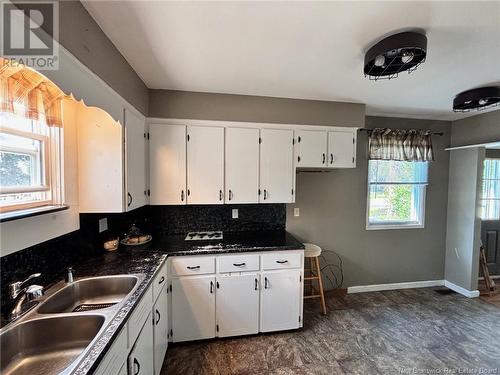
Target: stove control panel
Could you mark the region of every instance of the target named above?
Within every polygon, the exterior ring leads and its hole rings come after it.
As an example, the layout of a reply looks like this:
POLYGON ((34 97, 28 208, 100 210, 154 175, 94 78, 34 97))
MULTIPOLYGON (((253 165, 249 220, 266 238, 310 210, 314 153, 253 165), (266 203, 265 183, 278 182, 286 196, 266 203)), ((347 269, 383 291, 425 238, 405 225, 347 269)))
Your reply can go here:
POLYGON ((192 241, 211 240, 219 240, 223 239, 223 232, 221 231, 206 231, 202 232, 189 232, 184 240, 188 241, 192 241))

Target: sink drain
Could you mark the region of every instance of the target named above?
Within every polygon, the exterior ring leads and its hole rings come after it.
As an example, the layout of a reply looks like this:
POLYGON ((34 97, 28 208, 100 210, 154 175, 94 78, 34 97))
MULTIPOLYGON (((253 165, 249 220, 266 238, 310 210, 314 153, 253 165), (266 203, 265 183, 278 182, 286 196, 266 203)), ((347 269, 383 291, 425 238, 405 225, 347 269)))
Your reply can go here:
POLYGON ((104 309, 112 306, 116 304, 117 303, 102 303, 100 304, 83 304, 79 305, 72 310, 72 312, 85 312, 95 310, 104 309))

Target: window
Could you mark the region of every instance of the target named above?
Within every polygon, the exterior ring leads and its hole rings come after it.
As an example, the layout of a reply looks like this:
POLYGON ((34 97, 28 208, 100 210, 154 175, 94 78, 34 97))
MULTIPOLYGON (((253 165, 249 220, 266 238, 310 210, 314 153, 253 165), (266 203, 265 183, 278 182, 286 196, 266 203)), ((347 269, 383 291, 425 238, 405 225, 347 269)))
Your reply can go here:
POLYGON ((369 160, 367 212, 367 229, 424 228, 425 199, 428 171, 428 162, 417 162, 378 160, 369 160))
POLYGON ((481 199, 481 220, 500 220, 500 159, 484 159, 483 179, 481 199))
POLYGON ((43 120, 32 120, 9 113, 0 113, 0 211, 11 211, 61 203, 60 156, 60 128, 48 127, 43 120))

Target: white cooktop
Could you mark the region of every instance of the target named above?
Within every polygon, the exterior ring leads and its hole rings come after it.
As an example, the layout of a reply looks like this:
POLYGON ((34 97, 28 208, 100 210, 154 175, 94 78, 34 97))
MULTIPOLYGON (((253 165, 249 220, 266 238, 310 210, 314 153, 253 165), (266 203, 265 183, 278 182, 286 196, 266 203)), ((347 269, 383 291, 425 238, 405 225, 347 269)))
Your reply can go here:
POLYGON ((192 241, 211 240, 218 240, 223 239, 223 232, 221 231, 204 231, 200 232, 189 232, 184 240, 188 241, 192 241))

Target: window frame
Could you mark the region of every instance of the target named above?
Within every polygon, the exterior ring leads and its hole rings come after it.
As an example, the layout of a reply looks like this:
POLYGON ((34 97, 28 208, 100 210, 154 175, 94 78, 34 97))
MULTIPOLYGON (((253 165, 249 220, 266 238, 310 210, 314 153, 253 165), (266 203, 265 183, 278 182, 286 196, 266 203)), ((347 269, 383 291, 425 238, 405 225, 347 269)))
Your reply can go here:
MULTIPOLYGON (((366 230, 390 230, 413 229, 425 229, 425 213, 426 203, 427 187, 430 183, 397 183, 391 182, 372 184, 369 177, 370 173, 370 162, 372 161, 376 162, 382 160, 368 160, 367 177, 367 191, 366 214, 366 230), (380 222, 374 223, 370 222, 370 194, 372 185, 395 185, 399 186, 404 185, 409 185, 421 188, 421 196, 419 208, 419 212, 421 219, 417 222, 396 222, 398 221, 384 223, 380 222)), ((428 165, 427 167, 427 182, 429 176, 428 165)), ((414 163, 423 163, 415 161, 414 163)))
POLYGON ((488 160, 492 160, 500 163, 500 158, 494 157, 485 157, 481 173, 481 191, 479 199, 480 213, 480 219, 483 221, 495 221, 500 220, 500 215, 495 218, 484 218, 485 210, 485 203, 491 201, 500 201, 500 197, 496 198, 483 198, 484 185, 486 181, 498 181, 500 184, 500 179, 485 179, 486 161, 488 160))
MULTIPOLYGON (((61 142, 62 138, 62 128, 48 127, 47 131, 47 135, 39 133, 16 129, 5 124, 0 124, 0 132, 3 133, 35 140, 40 141, 41 147, 40 155, 42 160, 40 175, 40 180, 42 184, 38 186, 25 186, 4 188, 0 187, 0 194, 32 193, 41 192, 46 194, 45 199, 33 201, 22 202, 4 205, 0 205, 0 213, 14 213, 46 206, 51 207, 63 203, 63 177, 62 170, 63 146, 61 142)), ((0 150, 13 151, 13 152, 26 153, 25 149, 0 145, 0 150)))

